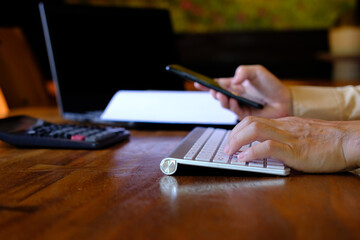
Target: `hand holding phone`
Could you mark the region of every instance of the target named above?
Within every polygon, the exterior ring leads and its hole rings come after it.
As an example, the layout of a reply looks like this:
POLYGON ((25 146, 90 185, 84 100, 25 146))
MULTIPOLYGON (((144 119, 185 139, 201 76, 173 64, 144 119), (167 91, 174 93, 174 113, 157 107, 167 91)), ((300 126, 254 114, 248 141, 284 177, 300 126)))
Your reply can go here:
POLYGON ((182 66, 174 64, 173 64, 166 66, 166 70, 182 77, 201 84, 209 88, 222 93, 228 97, 236 99, 239 103, 240 104, 245 104, 252 107, 256 108, 261 109, 263 108, 263 104, 260 103, 250 99, 242 97, 224 89, 213 79, 211 78, 196 72, 188 69, 182 66))

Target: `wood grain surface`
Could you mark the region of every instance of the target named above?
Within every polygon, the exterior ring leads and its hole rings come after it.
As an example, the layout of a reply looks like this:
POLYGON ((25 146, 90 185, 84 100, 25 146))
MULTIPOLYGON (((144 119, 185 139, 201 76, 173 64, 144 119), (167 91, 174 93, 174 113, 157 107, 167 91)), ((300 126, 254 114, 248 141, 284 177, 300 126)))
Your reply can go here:
MULTIPOLYGON (((19 149, 0 141, 0 239, 250 239, 360 239, 360 176, 352 173, 326 174, 306 174, 293 172, 289 177, 280 177, 249 173, 192 167, 182 167, 176 176, 166 176, 159 170, 159 163, 186 135, 188 131, 131 130, 131 139, 102 150, 19 149)), ((24 113, 50 121, 63 122, 55 109, 25 109, 11 112, 13 114, 24 113)))

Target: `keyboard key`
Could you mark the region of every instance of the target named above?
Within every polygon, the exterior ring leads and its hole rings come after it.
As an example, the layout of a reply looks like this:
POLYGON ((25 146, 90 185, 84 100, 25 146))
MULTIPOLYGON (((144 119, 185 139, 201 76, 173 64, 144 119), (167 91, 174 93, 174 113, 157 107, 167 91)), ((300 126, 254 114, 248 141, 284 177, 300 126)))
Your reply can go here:
POLYGON ((282 164, 283 166, 283 162, 281 162, 281 161, 269 158, 267 160, 268 163, 278 164, 282 164))
POLYGON ((220 153, 218 154, 213 158, 213 162, 224 163, 228 163, 228 162, 230 158, 231 157, 224 153, 220 153))
POLYGON ((212 135, 210 137, 195 159, 197 160, 204 161, 210 161, 215 154, 224 137, 226 133, 226 130, 222 129, 216 129, 212 135))
POLYGON ((254 161, 249 161, 248 164, 248 166, 253 167, 257 167, 264 168, 264 160, 252 160, 254 161))
POLYGON ((246 145, 245 145, 240 148, 239 151, 246 151, 250 146, 250 144, 246 145))
POLYGON ((185 154, 184 159, 193 160, 200 150, 201 148, 209 137, 214 130, 214 128, 207 128, 206 130, 200 137, 193 145, 186 155, 185 154))
POLYGON ((233 155, 235 156, 232 156, 231 160, 231 164, 240 165, 246 166, 247 164, 247 162, 241 161, 238 159, 237 155, 233 155))
POLYGON ((281 162, 277 160, 269 159, 267 159, 267 168, 276 169, 285 169, 285 165, 281 162))
POLYGON ((213 159, 213 162, 222 163, 228 163, 231 157, 224 152, 225 147, 227 144, 228 137, 230 132, 228 130, 225 135, 216 154, 213 159))

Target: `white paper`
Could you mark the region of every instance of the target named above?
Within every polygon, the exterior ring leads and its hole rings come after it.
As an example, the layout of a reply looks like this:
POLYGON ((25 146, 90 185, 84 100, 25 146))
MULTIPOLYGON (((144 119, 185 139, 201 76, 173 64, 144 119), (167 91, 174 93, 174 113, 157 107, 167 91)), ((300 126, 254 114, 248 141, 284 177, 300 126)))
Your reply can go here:
POLYGON ((229 110, 222 108, 219 102, 212 97, 208 92, 192 91, 135 91, 121 90, 115 94, 109 103, 101 117, 101 119, 108 121, 129 122, 137 122, 193 124, 205 124, 228 125, 236 124, 237 118, 235 114, 229 110))

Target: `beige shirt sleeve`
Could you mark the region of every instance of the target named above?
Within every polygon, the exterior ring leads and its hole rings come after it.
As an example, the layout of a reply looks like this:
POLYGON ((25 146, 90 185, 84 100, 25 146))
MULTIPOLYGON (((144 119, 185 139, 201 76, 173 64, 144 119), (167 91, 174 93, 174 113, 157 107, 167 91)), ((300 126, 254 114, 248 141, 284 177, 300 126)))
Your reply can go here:
POLYGON ((294 116, 327 120, 360 120, 360 84, 359 86, 333 87, 295 86, 289 88, 292 95, 293 112, 294 116))

